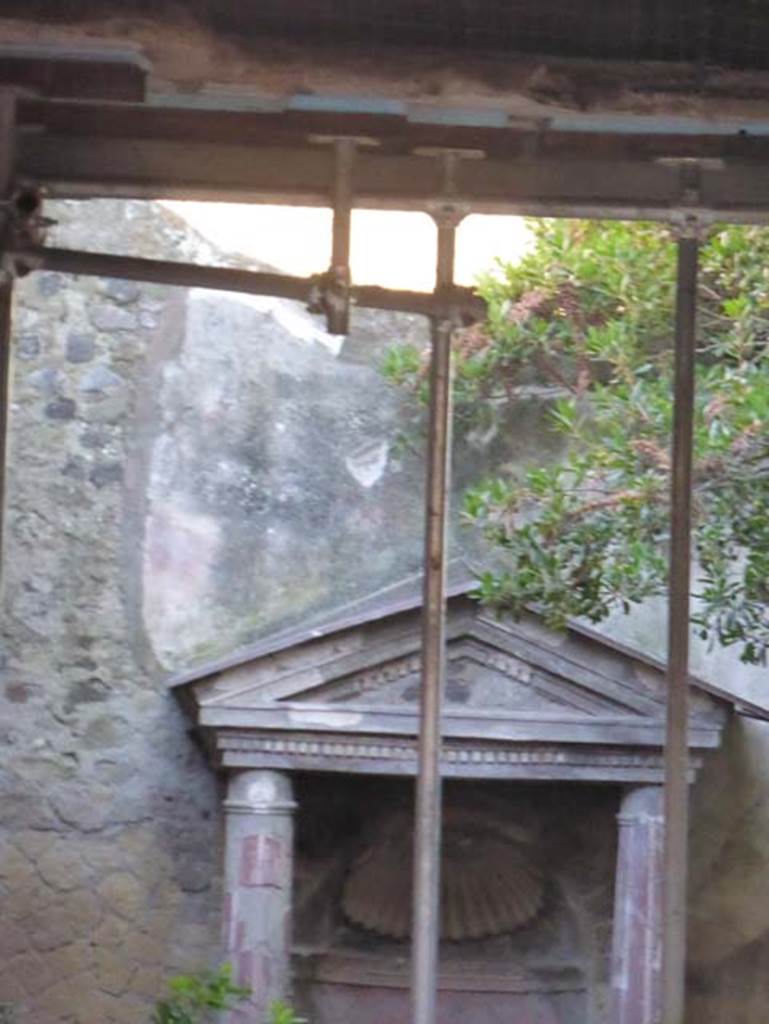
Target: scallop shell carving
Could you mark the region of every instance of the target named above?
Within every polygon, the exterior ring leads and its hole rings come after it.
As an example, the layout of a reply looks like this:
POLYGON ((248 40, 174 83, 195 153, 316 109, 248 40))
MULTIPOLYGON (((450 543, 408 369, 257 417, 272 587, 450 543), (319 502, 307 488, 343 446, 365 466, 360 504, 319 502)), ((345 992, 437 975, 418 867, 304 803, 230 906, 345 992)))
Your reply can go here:
MULTIPOLYGON (((444 822, 441 879, 441 939, 453 941, 482 938, 514 931, 533 921, 543 907, 545 880, 526 847, 473 816, 451 816, 444 822)), ((379 935, 396 939, 406 939, 411 932, 412 852, 412 825, 405 816, 397 815, 397 825, 392 819, 373 845, 352 865, 343 890, 342 909, 349 921, 379 935)))

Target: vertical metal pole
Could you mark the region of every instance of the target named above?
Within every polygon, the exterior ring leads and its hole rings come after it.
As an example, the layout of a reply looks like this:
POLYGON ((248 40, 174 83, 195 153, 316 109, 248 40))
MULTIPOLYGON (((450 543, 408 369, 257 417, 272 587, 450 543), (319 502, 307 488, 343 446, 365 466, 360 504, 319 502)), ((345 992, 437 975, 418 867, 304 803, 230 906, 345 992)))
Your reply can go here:
POLYGON ((335 334, 347 334, 349 330, 349 289, 351 281, 350 265, 350 250, 352 199, 352 171, 355 154, 355 140, 351 138, 340 138, 335 140, 335 173, 333 203, 332 245, 331 266, 331 294, 328 310, 328 331, 335 334))
POLYGON ((669 581, 667 699, 665 774, 664 891, 662 943, 662 1024, 683 1024, 685 992, 688 802, 688 696, 689 678, 692 455, 695 387, 696 303, 699 245, 697 224, 678 237, 673 435, 672 441, 671 534, 669 581))
MULTIPOLYGON (((10 268, 0 265, 0 582, 2 578, 3 550, 6 494, 6 464, 10 393, 11 322, 13 291, 13 276, 10 268)), ((0 91, 0 200, 4 204, 0 209, 0 259, 4 254, 3 250, 8 238, 15 160, 16 101, 14 94, 9 91, 0 91)))
MULTIPOLYGON (((436 1017, 440 908, 441 786, 441 714, 445 672, 445 611, 451 431, 451 343, 453 327, 447 307, 445 317, 433 319, 427 457, 427 474, 419 754, 416 791, 412 945, 412 1024, 434 1024, 436 1017)), ((436 218, 438 229, 436 296, 445 297, 453 282, 456 215, 436 218)))

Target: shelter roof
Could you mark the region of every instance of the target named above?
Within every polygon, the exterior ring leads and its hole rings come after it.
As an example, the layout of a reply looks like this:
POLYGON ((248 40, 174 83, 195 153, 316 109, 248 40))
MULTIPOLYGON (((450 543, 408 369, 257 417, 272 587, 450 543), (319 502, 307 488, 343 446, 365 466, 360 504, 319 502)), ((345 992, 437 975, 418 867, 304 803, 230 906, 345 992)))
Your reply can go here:
MULTIPOLYGON (((170 678, 168 685, 173 688, 200 681, 258 660, 363 626, 420 609, 422 603, 421 574, 415 573, 397 582, 338 608, 318 614, 300 625, 278 631, 237 649, 230 654, 198 664, 170 678)), ((572 621, 569 626, 568 634, 585 640, 661 673, 665 670, 664 662, 646 652, 640 651, 580 622, 572 621)), ((692 674, 691 683, 695 689, 731 706, 739 714, 769 721, 769 708, 744 699, 705 679, 692 674)), ((476 585, 476 578, 466 563, 457 559, 450 564, 446 594, 450 602, 468 601, 476 585)))

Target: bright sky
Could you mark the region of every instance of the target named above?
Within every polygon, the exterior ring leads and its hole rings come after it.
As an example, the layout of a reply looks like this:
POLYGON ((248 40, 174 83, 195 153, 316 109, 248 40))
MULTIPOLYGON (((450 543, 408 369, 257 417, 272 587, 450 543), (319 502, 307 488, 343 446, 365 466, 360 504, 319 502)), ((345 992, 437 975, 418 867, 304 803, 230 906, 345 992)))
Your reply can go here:
MULTIPOLYGON (((327 209, 172 201, 165 204, 219 249, 237 253, 271 264, 284 273, 305 276, 325 270, 329 264, 331 231, 331 211, 327 209)), ((386 287, 430 291, 434 282, 436 233, 434 224, 428 214, 365 210, 355 210, 352 217, 351 262, 355 284, 378 284, 386 287)), ((519 258, 526 246, 527 235, 522 218, 496 215, 471 215, 458 228, 456 278, 458 283, 471 285, 479 273, 490 269, 496 257, 511 261, 519 258)))

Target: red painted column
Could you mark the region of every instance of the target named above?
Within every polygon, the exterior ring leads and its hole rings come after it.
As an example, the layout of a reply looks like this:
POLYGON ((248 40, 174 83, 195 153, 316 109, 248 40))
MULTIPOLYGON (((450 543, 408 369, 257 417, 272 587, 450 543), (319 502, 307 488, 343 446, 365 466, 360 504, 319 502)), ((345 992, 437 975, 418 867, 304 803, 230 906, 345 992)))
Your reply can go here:
POLYGON ((291 911, 294 802, 290 777, 284 773, 265 770, 247 770, 231 775, 225 804, 226 826, 224 915, 224 952, 226 960, 233 965, 236 982, 250 988, 253 994, 247 1005, 229 1015, 228 1024, 264 1024, 270 1003, 288 994, 290 979, 291 911))
POLYGON ((664 815, 663 791, 661 786, 645 785, 629 788, 624 794, 618 816, 619 832, 612 952, 612 999, 611 1024, 660 1024, 661 1006, 661 948, 664 815))

